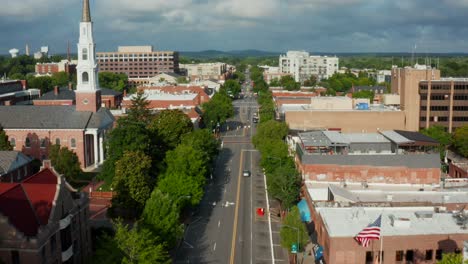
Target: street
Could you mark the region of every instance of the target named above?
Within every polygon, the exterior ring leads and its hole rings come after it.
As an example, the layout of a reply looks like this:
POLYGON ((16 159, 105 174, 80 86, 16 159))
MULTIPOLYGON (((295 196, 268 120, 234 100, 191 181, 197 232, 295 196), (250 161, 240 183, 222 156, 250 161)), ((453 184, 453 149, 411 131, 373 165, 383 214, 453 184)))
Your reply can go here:
POLYGON ((243 86, 245 98, 233 101, 236 113, 221 129, 222 147, 214 170, 213 177, 206 189, 206 193, 197 212, 192 218, 185 231, 184 238, 176 254, 175 263, 237 263, 241 264, 256 263, 287 263, 287 253, 279 245, 279 217, 274 213, 270 213, 268 206, 272 201, 267 201, 265 181, 259 162, 260 156, 251 143, 251 137, 255 134, 256 124, 252 123, 253 113, 258 111, 258 105, 255 98, 250 94, 249 86, 243 86), (262 216, 256 214, 257 208, 263 208, 266 213, 262 216), (243 171, 248 169, 251 173, 250 177, 241 176, 243 171))

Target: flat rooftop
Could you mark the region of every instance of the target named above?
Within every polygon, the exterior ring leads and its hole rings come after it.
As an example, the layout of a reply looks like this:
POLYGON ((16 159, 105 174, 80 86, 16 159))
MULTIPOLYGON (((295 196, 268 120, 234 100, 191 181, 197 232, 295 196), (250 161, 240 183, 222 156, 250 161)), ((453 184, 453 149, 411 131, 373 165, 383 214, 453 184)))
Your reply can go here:
POLYGON ((352 208, 317 208, 330 237, 354 237, 364 228, 377 219, 382 214, 381 234, 383 237, 387 236, 432 235, 468 234, 468 229, 463 229, 457 222, 452 213, 435 213, 433 207, 403 207, 381 208, 356 207, 352 208), (424 215, 424 217, 419 216, 424 215))
MULTIPOLYGON (((199 94, 191 93, 176 94, 164 93, 155 93, 153 94, 146 94, 146 100, 151 101, 191 101, 195 99, 198 95, 199 94)), ((131 100, 133 99, 135 95, 132 95, 125 97, 124 100, 131 100)))
MULTIPOLYGON (((283 105, 279 108, 279 112, 283 113, 292 112, 357 112, 361 113, 372 112, 400 112, 401 110, 397 108, 392 106, 380 105, 370 105, 368 110, 348 109, 344 110, 322 109, 313 109, 308 105, 310 104, 302 104, 298 105, 283 105)), ((310 97, 313 98, 315 97, 310 97)))

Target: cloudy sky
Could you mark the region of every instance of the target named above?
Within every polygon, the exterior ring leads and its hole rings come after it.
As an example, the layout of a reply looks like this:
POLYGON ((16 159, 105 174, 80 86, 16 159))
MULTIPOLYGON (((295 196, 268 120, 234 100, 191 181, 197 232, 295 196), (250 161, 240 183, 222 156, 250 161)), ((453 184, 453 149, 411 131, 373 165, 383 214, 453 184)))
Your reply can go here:
MULTIPOLYGON (((121 45, 152 45, 158 49, 182 51, 255 49, 282 52, 293 49, 307 50, 313 52, 410 52, 416 46, 416 52, 468 52, 468 0, 90 0, 95 28, 95 39, 98 51, 110 51, 121 45)), ((73 50, 78 37, 78 23, 81 17, 81 0, 0 0, 0 54, 6 54, 9 49, 16 47, 24 51, 24 45, 28 42, 34 51, 42 45, 49 45, 52 53, 66 52, 67 41, 71 41, 73 50)))

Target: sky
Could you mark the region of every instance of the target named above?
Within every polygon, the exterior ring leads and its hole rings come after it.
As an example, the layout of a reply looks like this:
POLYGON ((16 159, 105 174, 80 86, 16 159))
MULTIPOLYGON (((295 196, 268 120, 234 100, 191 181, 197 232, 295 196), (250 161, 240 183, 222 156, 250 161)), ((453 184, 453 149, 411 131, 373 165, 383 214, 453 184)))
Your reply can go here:
MULTIPOLYGON (((312 52, 327 52, 331 53, 352 52, 412 52, 423 53, 446 52, 468 52, 468 0, 90 0, 92 18, 94 23, 94 36, 98 51, 114 51, 120 45, 152 45, 158 50, 190 51, 213 50, 225 51, 251 49, 280 52, 291 50, 306 50, 312 52)), ((66 52, 68 40, 71 44, 72 52, 76 52, 76 45, 78 38, 78 27, 81 16, 81 0, 0 0, 0 54, 7 54, 9 49, 18 48, 23 54, 27 42, 32 51, 37 51, 43 45, 49 45, 51 53, 61 53, 66 52)))

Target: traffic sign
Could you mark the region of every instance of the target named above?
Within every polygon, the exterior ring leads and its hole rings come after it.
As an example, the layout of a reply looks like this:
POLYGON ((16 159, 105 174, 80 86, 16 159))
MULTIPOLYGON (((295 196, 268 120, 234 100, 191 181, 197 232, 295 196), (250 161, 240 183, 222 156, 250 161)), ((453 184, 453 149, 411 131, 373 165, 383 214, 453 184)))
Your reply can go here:
POLYGON ((295 242, 293 245, 292 243, 291 250, 292 255, 293 254, 297 254, 298 248, 298 246, 295 242))

